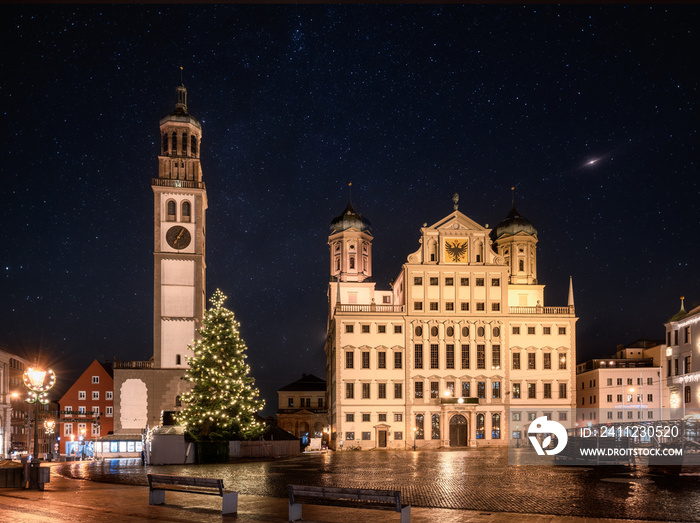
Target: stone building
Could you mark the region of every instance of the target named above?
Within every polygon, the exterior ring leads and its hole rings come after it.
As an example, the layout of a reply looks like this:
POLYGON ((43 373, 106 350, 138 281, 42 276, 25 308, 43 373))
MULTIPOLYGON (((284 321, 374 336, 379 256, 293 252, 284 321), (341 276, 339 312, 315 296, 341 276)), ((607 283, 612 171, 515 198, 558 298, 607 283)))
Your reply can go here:
POLYGON ((154 347, 153 356, 143 361, 114 361, 115 432, 119 434, 140 434, 144 429, 160 424, 162 412, 178 410, 180 406, 180 397, 191 385, 181 379, 187 366, 186 356, 193 355, 187 347, 196 337, 205 308, 205 214, 207 207, 207 196, 200 163, 202 130, 200 122, 188 113, 186 88, 182 84, 176 88, 177 100, 174 111, 160 120, 158 175, 150 180, 154 196, 154 347))
POLYGON ((321 438, 328 440, 327 432, 328 428, 328 409, 326 403, 326 382, 311 374, 302 374, 302 378, 279 389, 278 396, 277 425, 281 428, 299 438, 303 446, 309 443, 309 438, 321 438))
POLYGON ((666 347, 665 352, 666 370, 664 374, 670 397, 671 418, 676 419, 686 419, 691 418, 700 419, 700 307, 695 308, 688 312, 684 310, 683 298, 681 298, 681 309, 665 323, 666 347))
POLYGON ((419 249, 409 255, 390 289, 379 290, 372 280, 372 229, 369 220, 357 213, 351 203, 329 226, 330 268, 328 327, 326 346, 328 399, 332 447, 389 448, 423 448, 506 445, 522 437, 528 421, 544 414, 569 426, 575 401, 576 322, 571 281, 567 306, 545 306, 544 287, 537 279, 537 229, 514 208, 493 230, 481 225, 458 211, 456 200, 453 212, 430 226, 423 225, 419 249))

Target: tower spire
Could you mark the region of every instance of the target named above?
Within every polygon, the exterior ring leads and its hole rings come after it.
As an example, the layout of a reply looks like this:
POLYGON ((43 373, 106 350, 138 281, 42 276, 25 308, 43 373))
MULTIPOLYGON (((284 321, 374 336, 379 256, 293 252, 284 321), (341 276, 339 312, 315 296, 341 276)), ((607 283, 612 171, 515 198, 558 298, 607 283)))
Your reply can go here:
POLYGON ((569 288, 568 299, 568 306, 570 307, 574 307, 574 298, 573 287, 572 276, 570 276, 569 288))

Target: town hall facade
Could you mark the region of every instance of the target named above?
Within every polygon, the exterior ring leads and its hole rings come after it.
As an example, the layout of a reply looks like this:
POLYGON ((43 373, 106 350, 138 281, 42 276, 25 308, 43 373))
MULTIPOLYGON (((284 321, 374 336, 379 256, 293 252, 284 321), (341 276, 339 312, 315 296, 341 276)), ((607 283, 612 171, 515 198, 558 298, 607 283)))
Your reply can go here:
POLYGON ((372 232, 370 222, 354 210, 352 203, 332 223, 329 237, 330 265, 328 332, 325 346, 331 442, 332 448, 424 448, 508 445, 527 438, 527 424, 543 414, 570 427, 575 404, 576 322, 571 281, 567 306, 544 306, 544 287, 537 279, 537 230, 513 208, 506 218, 492 230, 477 223, 459 211, 455 200, 454 212, 434 224, 421 227, 420 249, 409 255, 390 290, 378 290, 372 280, 372 232))

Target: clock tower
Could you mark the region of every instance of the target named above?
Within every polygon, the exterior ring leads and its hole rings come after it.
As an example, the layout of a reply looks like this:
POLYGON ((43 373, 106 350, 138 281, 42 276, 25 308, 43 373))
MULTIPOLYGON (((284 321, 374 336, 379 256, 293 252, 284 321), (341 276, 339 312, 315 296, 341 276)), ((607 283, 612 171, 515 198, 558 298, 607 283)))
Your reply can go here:
POLYGON ((201 123, 187 112, 187 89, 182 84, 176 88, 177 100, 174 111, 160 120, 160 154, 158 158, 158 177, 152 179, 154 204, 154 369, 183 369, 187 367, 186 356, 192 354, 187 348, 196 336, 205 308, 205 212, 207 208, 207 196, 200 163, 200 147, 202 132, 201 123))

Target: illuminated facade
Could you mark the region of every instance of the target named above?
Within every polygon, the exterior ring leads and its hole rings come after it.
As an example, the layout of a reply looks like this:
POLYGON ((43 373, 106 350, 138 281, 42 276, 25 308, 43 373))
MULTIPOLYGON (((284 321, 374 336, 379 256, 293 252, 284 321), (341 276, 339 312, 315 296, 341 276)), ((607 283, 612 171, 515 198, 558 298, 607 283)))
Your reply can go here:
POLYGON ((665 323, 666 339, 665 359, 666 363, 666 383, 669 391, 671 412, 674 419, 690 418, 700 418, 700 306, 686 312, 683 305, 683 298, 681 298, 681 310, 665 323))
POLYGON ((390 290, 378 290, 372 280, 372 231, 370 222, 355 211, 351 203, 330 225, 330 267, 328 331, 326 344, 328 397, 332 448, 433 448, 514 444, 513 439, 523 438, 527 422, 544 414, 569 426, 575 401, 575 316, 572 286, 566 307, 544 306, 544 286, 537 281, 537 230, 514 209, 492 231, 459 212, 455 201, 455 211, 433 225, 421 227, 420 249, 409 255, 390 290))
POLYGON ((326 403, 326 381, 310 374, 303 374, 302 378, 279 389, 278 393, 277 425, 289 433, 301 439, 302 446, 308 444, 310 438, 321 438, 328 439, 324 432, 328 425, 328 411, 326 403))
POLYGON ((154 356, 148 361, 114 361, 115 395, 115 431, 119 434, 140 434, 144 429, 161 424, 162 412, 180 410, 180 396, 190 388, 190 384, 182 379, 187 365, 186 357, 193 355, 188 346, 196 337, 205 308, 205 215, 208 204, 200 161, 202 130, 200 122, 187 112, 187 90, 181 85, 176 88, 177 100, 174 111, 160 120, 160 153, 158 157, 158 176, 150 181, 154 196, 154 356))

